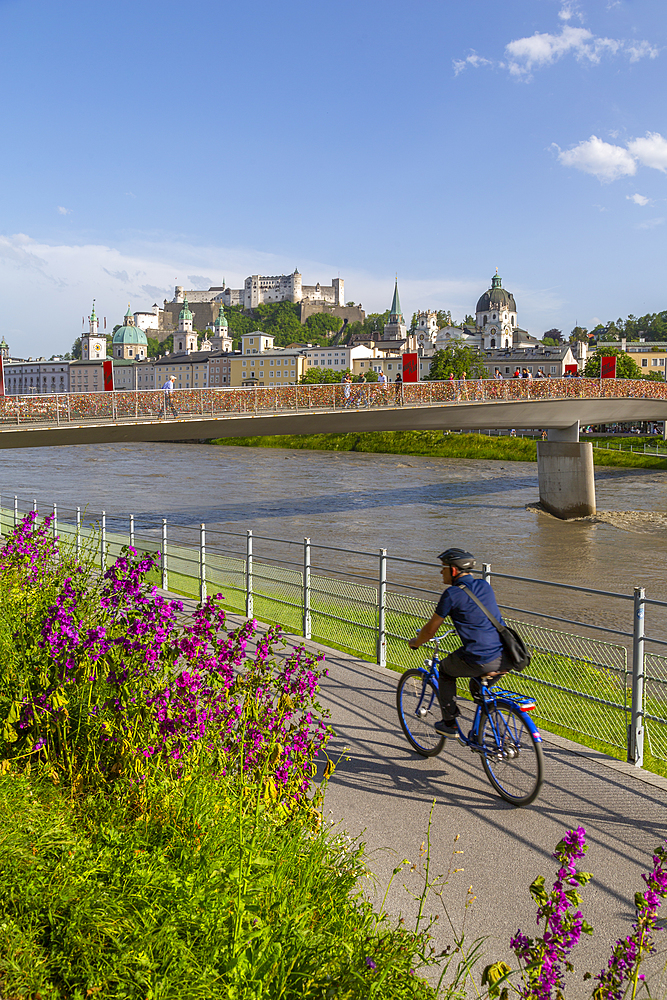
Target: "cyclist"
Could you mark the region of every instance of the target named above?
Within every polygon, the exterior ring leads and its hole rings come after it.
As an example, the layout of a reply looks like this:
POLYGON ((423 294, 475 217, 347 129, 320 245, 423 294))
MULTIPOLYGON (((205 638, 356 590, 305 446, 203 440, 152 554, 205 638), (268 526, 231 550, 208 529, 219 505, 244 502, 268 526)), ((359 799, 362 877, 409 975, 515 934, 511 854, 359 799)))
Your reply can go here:
POLYGON ((465 591, 458 588, 463 584, 472 591, 498 621, 503 624, 494 593, 489 583, 472 575, 475 562, 473 554, 459 548, 449 548, 440 555, 442 579, 446 587, 431 618, 408 644, 414 650, 434 637, 446 617, 450 618, 462 643, 461 647, 442 660, 439 665, 439 695, 443 718, 434 727, 440 735, 457 735, 455 718, 460 714, 456 704, 456 677, 480 677, 501 671, 503 648, 498 631, 465 591))

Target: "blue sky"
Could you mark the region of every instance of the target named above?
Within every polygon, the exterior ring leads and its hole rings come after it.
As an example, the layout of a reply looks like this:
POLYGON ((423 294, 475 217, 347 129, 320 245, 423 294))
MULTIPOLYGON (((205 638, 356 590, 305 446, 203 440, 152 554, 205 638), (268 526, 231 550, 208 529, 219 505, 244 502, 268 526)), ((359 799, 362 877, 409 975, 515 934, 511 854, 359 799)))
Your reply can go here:
POLYGON ((664 0, 382 0, 265 3, 141 0, 100 3, 0 0, 4 150, 0 191, 0 287, 4 305, 2 330, 16 356, 68 350, 94 297, 111 327, 128 307, 144 308, 173 295, 173 286, 206 287, 225 278, 235 287, 249 274, 299 270, 307 283, 345 277, 346 297, 373 311, 389 307, 396 272, 406 315, 419 308, 449 308, 457 318, 472 310, 496 268, 517 300, 520 323, 533 333, 667 308, 663 261, 667 228, 666 24, 664 0))

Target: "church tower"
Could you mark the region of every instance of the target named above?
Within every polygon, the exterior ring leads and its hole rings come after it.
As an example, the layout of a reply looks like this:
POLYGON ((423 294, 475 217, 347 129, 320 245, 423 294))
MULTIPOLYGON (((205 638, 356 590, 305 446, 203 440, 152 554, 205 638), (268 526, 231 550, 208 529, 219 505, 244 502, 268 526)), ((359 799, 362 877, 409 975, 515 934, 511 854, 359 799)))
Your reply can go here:
POLYGON ((197 350, 197 335, 194 331, 193 326, 193 314, 188 305, 187 296, 185 296, 183 306, 179 314, 179 321, 178 330, 174 335, 174 351, 178 353, 181 352, 193 352, 197 350))
POLYGON ((82 360, 102 360, 107 358, 107 342, 105 336, 99 336, 99 322, 95 310, 95 300, 93 300, 93 306, 91 314, 89 318, 89 333, 81 338, 82 360))
POLYGON ((504 348, 511 348, 517 327, 517 311, 516 304, 513 294, 502 288, 502 282, 496 267, 496 272, 492 279, 492 286, 479 298, 476 309, 476 320, 477 332, 481 335, 482 345, 485 350, 504 348))
POLYGON ((390 340, 394 341, 405 340, 407 336, 407 329, 401 309, 397 280, 396 278, 394 293, 388 322, 384 327, 383 340, 390 340))
POLYGON ((211 341, 213 351, 231 352, 233 346, 233 341, 229 334, 228 322, 225 315, 223 306, 221 302, 218 316, 216 319, 213 330, 214 335, 211 341))

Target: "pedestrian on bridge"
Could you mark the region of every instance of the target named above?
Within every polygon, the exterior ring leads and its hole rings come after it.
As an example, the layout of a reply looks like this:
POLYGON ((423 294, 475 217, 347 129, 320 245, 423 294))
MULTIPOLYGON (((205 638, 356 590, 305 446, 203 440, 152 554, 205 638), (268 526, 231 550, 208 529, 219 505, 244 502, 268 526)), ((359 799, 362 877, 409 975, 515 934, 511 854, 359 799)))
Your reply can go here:
POLYGON ((396 405, 403 405, 403 381, 400 371, 396 376, 394 384, 395 388, 395 401, 396 405))
POLYGON ((493 378, 497 380, 503 380, 503 376, 500 371, 500 370, 497 366, 495 369, 493 378))
POLYGON ((350 407, 351 399, 351 376, 349 372, 345 377, 343 387, 344 398, 345 398, 344 408, 350 407))
POLYGON ((178 414, 174 406, 172 393, 175 380, 175 376, 170 376, 166 381, 163 387, 163 405, 158 419, 162 419, 163 415, 166 419, 167 412, 168 405, 174 418, 177 418, 178 414))

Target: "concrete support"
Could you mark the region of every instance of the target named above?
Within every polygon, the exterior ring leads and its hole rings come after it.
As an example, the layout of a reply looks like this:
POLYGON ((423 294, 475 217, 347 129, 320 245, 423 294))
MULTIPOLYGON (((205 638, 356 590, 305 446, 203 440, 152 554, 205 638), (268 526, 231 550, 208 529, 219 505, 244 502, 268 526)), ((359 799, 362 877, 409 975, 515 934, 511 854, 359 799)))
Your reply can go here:
POLYGON ((588 442, 562 441, 546 441, 537 443, 538 474, 540 501, 544 508, 557 517, 567 519, 592 515, 596 513, 596 504, 592 444, 588 442))

